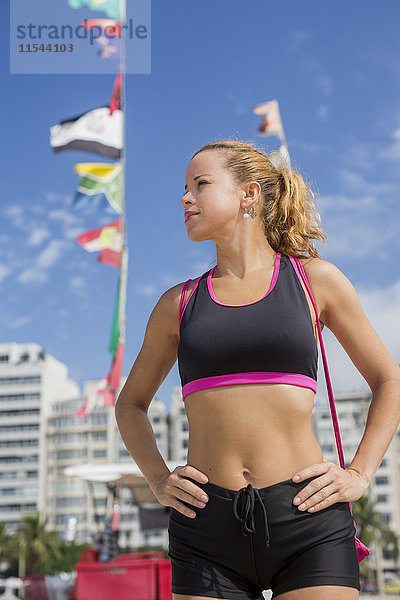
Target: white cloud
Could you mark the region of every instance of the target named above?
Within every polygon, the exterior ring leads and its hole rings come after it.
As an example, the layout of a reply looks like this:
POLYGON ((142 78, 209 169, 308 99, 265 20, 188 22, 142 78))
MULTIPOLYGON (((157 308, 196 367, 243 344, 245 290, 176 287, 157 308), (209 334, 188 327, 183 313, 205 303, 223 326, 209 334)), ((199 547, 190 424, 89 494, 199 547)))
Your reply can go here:
POLYGON ((317 109, 317 116, 318 120, 322 121, 326 121, 328 113, 328 109, 329 110, 327 105, 323 104, 324 105, 320 105, 317 109))
POLYGON ((50 237, 51 237, 51 235, 48 229, 44 227, 38 227, 32 231, 30 236, 27 242, 28 246, 35 246, 39 245, 46 239, 50 237))
POLYGON ((144 284, 136 283, 134 287, 133 288, 133 293, 137 295, 147 296, 151 297, 156 295, 158 291, 158 286, 152 283, 146 284, 144 284))
POLYGON ((34 267, 30 267, 21 272, 17 279, 22 284, 28 284, 32 283, 37 285, 43 283, 48 280, 48 274, 34 267))
POLYGON ((321 217, 322 229, 328 238, 327 246, 331 255, 358 258, 390 259, 394 249, 398 244, 398 232, 400 228, 400 212, 398 208, 398 195, 395 184, 389 181, 371 181, 358 172, 347 169, 338 170, 338 184, 347 192, 330 195, 322 195, 316 199, 316 207, 321 217))
POLYGON ((50 241, 49 245, 39 254, 35 261, 37 268, 44 270, 54 265, 59 259, 63 250, 67 245, 64 240, 59 240, 55 239, 50 241))
POLYGON ((324 151, 329 150, 329 146, 319 143, 314 142, 310 140, 296 139, 291 139, 288 144, 290 153, 291 148, 298 148, 307 152, 311 154, 318 154, 324 151))
POLYGON ((11 271, 9 268, 4 265, 0 263, 0 282, 1 282, 9 275, 11 271))
POLYGON ((307 40, 311 39, 311 35, 309 31, 305 30, 299 30, 290 34, 290 39, 288 40, 287 47, 291 50, 296 52, 299 51, 304 44, 307 40))
POLYGON ((396 163, 400 162, 400 128, 393 131, 392 136, 393 141, 385 148, 378 150, 376 154, 378 159, 385 161, 395 162, 396 163))
POLYGON ((62 255, 64 249, 70 246, 65 240, 59 240, 55 239, 50 241, 47 247, 33 260, 33 265, 21 272, 18 277, 18 281, 23 284, 30 283, 42 283, 48 279, 46 271, 58 261, 62 255))
MULTIPOLYGON (((391 285, 384 288, 365 289, 360 285, 355 285, 360 301, 366 315, 387 349, 396 362, 400 363, 400 337, 398 333, 398 328, 393 325, 400 321, 400 279, 391 285)), ((338 393, 352 391, 369 390, 369 386, 364 378, 356 368, 343 348, 330 330, 325 327, 322 333, 325 346, 329 370, 331 376, 333 390, 338 393)), ((319 361, 318 393, 327 396, 323 370, 322 358, 319 361)))
POLYGON ((9 217, 12 222, 13 226, 19 229, 26 229, 26 225, 24 217, 24 210, 22 206, 15 204, 7 206, 3 209, 3 214, 9 217))
POLYGON ((376 148, 370 143, 358 141, 350 144, 344 149, 343 157, 346 163, 352 167, 364 170, 371 172, 376 163, 376 148))
POLYGON ((317 60, 313 58, 307 58, 302 64, 303 68, 309 73, 310 73, 313 78, 314 85, 321 91, 324 96, 330 96, 332 92, 333 86, 333 82, 332 78, 328 73, 323 70, 323 68, 317 60))
POLYGON ((57 221, 61 224, 63 231, 63 236, 69 239, 73 239, 79 235, 85 228, 83 219, 75 213, 69 208, 60 208, 49 211, 48 216, 50 220, 57 221))
POLYGON ((70 279, 69 284, 69 288, 74 294, 78 296, 88 298, 88 286, 87 279, 82 276, 75 276, 70 279))
POLYGON ((10 329, 18 329, 23 327, 27 325, 32 322, 32 317, 28 316, 21 316, 14 318, 5 320, 3 323, 4 326, 10 329))
POLYGON ((45 195, 45 199, 50 203, 55 203, 59 204, 62 203, 67 205, 71 203, 71 198, 69 195, 47 191, 45 195))

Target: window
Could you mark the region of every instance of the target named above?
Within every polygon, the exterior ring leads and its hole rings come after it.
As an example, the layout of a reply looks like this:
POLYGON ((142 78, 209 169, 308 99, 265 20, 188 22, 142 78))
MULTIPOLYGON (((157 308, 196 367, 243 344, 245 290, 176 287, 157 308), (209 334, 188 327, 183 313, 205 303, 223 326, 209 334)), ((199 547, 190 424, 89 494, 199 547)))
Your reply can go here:
POLYGON ((331 444, 323 444, 321 447, 323 454, 324 452, 328 453, 333 452, 333 445, 331 444))
POLYGON ((383 521, 387 522, 385 523, 390 523, 392 519, 392 517, 390 513, 381 513, 381 515, 380 515, 383 521))
POLYGON ((94 449, 92 453, 93 458, 105 458, 107 455, 107 450, 103 449, 94 449))
POLYGON ((376 476, 375 479, 376 485, 387 485, 389 482, 389 478, 386 476, 376 476))
POLYGON ((377 503, 387 503, 389 498, 390 497, 386 494, 378 494, 377 497, 377 503))

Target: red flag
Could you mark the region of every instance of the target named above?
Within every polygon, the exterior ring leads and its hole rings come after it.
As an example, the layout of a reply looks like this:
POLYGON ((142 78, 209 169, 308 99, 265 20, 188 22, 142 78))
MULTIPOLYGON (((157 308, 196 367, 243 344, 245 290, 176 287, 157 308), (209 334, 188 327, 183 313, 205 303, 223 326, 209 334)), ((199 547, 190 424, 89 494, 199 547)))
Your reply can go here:
POLYGON ((111 249, 105 247, 100 253, 98 257, 98 261, 114 267, 121 268, 121 253, 111 249))
POLYGON ((114 406, 115 404, 115 391, 110 389, 104 389, 102 390, 98 390, 97 394, 101 399, 102 397, 102 402, 101 406, 114 406))
POLYGON ((121 91, 122 77, 121 72, 118 72, 113 85, 112 94, 110 102, 110 115, 113 115, 114 110, 121 109, 120 100, 121 102, 121 91))
POLYGON ((109 373, 106 378, 111 388, 115 390, 119 388, 122 368, 123 358, 124 344, 121 342, 119 342, 110 372, 109 373))
POLYGON ((72 417, 76 417, 80 416, 85 417, 87 414, 88 398, 86 398, 81 408, 72 415, 72 417))

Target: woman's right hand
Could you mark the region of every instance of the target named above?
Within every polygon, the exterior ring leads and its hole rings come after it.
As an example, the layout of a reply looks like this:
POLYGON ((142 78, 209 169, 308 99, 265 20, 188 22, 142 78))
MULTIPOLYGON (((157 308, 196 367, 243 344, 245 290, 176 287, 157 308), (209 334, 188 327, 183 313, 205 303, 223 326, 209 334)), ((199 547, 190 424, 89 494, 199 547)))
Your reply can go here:
POLYGON ((187 464, 177 466, 172 472, 164 474, 159 480, 155 490, 155 494, 159 502, 163 505, 172 507, 185 516, 192 518, 196 518, 196 513, 184 504, 180 500, 200 508, 204 508, 209 498, 202 489, 186 478, 189 477, 200 482, 204 483, 208 480, 207 476, 192 466, 187 464))

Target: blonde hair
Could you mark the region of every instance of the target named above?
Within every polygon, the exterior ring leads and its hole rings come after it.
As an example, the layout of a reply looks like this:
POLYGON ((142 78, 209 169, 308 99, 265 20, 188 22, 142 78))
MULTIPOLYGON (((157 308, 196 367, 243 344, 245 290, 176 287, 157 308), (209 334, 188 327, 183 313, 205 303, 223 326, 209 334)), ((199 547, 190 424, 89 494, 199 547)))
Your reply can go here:
POLYGON ((310 186, 299 173, 287 166, 280 166, 276 168, 267 155, 253 144, 229 139, 224 139, 209 143, 197 150, 192 159, 201 152, 210 150, 222 152, 226 157, 224 167, 231 172, 234 182, 240 184, 246 184, 252 181, 257 181, 261 188, 262 207, 261 214, 266 238, 272 248, 277 252, 301 258, 315 257, 322 258, 310 240, 315 239, 322 241, 325 245, 327 238, 320 228, 321 224, 321 218, 314 205, 314 199, 315 195, 310 186))

